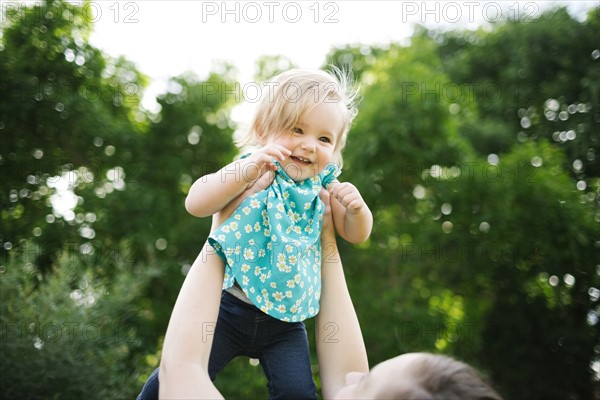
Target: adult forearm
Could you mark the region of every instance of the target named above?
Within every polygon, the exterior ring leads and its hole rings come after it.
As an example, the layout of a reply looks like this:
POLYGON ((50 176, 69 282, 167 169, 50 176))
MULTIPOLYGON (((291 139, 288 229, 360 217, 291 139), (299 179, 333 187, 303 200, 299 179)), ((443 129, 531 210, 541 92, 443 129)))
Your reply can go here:
POLYGON ((323 397, 328 400, 344 386, 346 373, 354 371, 363 372, 368 372, 368 359, 359 323, 346 283, 341 260, 333 237, 323 241, 322 285, 321 308, 320 312, 316 318, 316 345, 319 362, 323 397))
POLYGON ((160 381, 160 399, 189 398, 214 398, 218 392, 214 387, 208 376, 208 363, 219 310, 224 267, 222 262, 210 246, 206 245, 192 266, 185 280, 173 310, 165 338, 161 360, 160 381))
POLYGON ((206 370, 199 365, 194 363, 182 363, 169 367, 161 368, 160 373, 160 400, 174 400, 223 399, 222 395, 216 388, 210 379, 206 370), (175 377, 167 380, 163 379, 163 376, 171 375, 175 377))

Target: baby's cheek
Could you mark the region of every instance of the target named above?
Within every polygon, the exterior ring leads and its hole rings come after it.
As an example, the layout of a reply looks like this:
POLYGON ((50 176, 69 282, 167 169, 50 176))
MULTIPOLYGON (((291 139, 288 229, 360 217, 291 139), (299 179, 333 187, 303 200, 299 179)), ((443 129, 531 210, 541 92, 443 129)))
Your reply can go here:
POLYGON ((294 145, 294 138, 290 135, 278 134, 272 138, 271 143, 274 143, 282 146, 288 149, 288 150, 292 150, 292 149, 294 145))

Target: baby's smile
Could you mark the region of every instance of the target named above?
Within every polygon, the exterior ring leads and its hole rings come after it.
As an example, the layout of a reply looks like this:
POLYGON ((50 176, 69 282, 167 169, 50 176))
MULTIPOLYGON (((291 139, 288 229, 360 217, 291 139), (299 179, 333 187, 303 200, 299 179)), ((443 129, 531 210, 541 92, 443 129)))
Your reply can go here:
POLYGON ((308 159, 302 157, 296 156, 290 156, 291 159, 300 163, 303 164, 307 165, 312 164, 312 161, 308 159))

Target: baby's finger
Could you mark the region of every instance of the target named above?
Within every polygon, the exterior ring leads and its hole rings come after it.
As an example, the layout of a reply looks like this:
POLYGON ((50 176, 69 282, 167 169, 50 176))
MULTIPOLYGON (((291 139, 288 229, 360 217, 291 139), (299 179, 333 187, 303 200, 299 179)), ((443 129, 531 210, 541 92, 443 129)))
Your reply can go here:
POLYGON ((277 160, 282 161, 284 160, 291 155, 291 151, 286 148, 283 146, 276 144, 271 144, 267 146, 266 146, 262 149, 264 153, 272 157, 275 157, 277 160))
POLYGON ((266 166, 268 171, 276 171, 277 169, 277 165, 275 163, 271 162, 269 162, 265 163, 266 166))
POLYGON ((347 187, 347 186, 343 184, 340 184, 335 187, 331 193, 333 197, 341 201, 347 196, 353 194, 352 190, 347 187))
POLYGON ((333 188, 340 185, 340 184, 339 180, 335 179, 328 184, 327 188, 330 192, 332 188, 333 188))
POLYGON ((347 204, 346 209, 351 213, 358 213, 362 208, 365 203, 364 202, 361 198, 357 198, 353 199, 347 204))
POLYGON ((287 156, 291 155, 291 150, 290 150, 284 146, 279 144, 273 144, 274 147, 280 150, 283 154, 287 156))
POLYGON ((262 169, 264 167, 265 167, 272 170, 276 169, 275 159, 278 158, 274 155, 273 155, 266 153, 259 153, 261 154, 257 154, 255 161, 257 163, 258 167, 262 169))
POLYGON ((337 197, 338 193, 341 188, 342 184, 338 181, 336 180, 331 183, 330 184, 328 187, 329 192, 332 196, 337 197))
POLYGON ((341 196, 339 200, 344 206, 344 207, 348 208, 351 203, 356 200, 356 197, 351 195, 344 195, 346 196, 341 196))
POLYGON ((256 182, 251 189, 251 194, 258 192, 265 189, 269 186, 270 186, 273 181, 275 175, 272 171, 268 171, 260 177, 256 182))

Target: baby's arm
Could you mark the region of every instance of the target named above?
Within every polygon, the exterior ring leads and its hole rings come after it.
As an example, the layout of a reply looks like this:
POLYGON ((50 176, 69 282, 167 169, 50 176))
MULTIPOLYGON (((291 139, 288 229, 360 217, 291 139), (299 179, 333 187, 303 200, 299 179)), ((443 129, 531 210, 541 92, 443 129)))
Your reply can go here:
POLYGON ((334 223, 337 231, 344 239, 352 243, 361 243, 368 239, 372 230, 373 220, 372 214, 357 188, 352 184, 348 182, 341 183, 336 181, 330 185, 329 190, 332 198, 331 203, 334 223))
POLYGON ((273 144, 262 148, 246 158, 234 161, 215 173, 204 176, 195 181, 188 193, 185 202, 186 210, 191 214, 197 217, 204 217, 212 215, 222 210, 251 186, 268 171, 274 171, 276 167, 272 159, 282 161, 291 154, 289 150, 279 145, 273 144))

